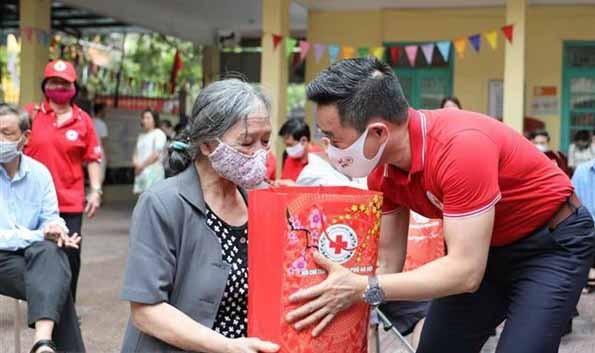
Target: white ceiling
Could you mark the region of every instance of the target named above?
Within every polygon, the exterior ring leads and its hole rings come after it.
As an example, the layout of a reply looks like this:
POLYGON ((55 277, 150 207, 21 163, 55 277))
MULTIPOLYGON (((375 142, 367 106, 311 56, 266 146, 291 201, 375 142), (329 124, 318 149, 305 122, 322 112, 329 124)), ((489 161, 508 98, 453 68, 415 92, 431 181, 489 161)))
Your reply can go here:
MULTIPOLYGON (((84 9, 153 31, 192 41, 198 44, 213 44, 219 30, 239 32, 244 37, 260 37, 262 4, 260 0, 94 0, 62 0, 66 4, 84 9)), ((290 10, 292 36, 305 35, 307 24, 307 9, 328 10, 372 9, 387 8, 468 7, 504 6, 505 0, 293 0, 290 10)), ((529 4, 595 4, 595 0, 529 0, 529 4)))
MULTIPOLYGON (((367 9, 390 8, 426 8, 433 7, 446 8, 504 6, 505 0, 364 0, 293 0, 308 8, 320 10, 344 10, 367 9)), ((595 0, 529 0, 529 4, 560 5, 585 4, 595 4, 595 0)))

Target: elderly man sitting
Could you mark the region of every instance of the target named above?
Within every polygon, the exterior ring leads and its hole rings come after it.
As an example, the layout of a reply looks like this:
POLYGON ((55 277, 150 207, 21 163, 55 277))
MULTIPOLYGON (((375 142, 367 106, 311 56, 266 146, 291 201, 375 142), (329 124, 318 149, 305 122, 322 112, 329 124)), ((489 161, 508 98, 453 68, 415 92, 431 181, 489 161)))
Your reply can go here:
POLYGON ((71 272, 66 254, 60 248, 65 246, 77 248, 80 239, 76 234, 69 238, 63 219, 59 217, 56 193, 50 173, 44 166, 21 153, 30 133, 30 120, 28 114, 16 107, 0 103, 0 294, 28 301, 28 324, 35 329, 35 343, 30 352, 35 353, 72 352, 84 352, 85 348, 82 339, 73 302, 70 293, 71 272))

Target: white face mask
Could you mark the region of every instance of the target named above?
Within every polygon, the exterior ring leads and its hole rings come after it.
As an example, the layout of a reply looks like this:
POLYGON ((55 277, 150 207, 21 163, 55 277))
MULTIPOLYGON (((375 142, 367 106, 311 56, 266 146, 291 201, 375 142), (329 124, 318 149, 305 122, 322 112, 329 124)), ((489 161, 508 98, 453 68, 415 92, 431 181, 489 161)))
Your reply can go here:
POLYGON ((23 138, 19 138, 19 140, 13 142, 5 141, 0 143, 0 163, 7 163, 13 161, 20 153, 18 146, 23 138))
POLYGON ((544 153, 548 151, 549 149, 547 145, 539 144, 537 144, 535 145, 538 150, 544 153))
POLYGON ((293 146, 287 147, 286 148, 287 155, 292 158, 297 159, 303 157, 305 149, 305 146, 300 142, 299 142, 293 146))
POLYGON ((364 132, 352 145, 345 149, 340 149, 329 144, 327 150, 327 152, 329 159, 335 168, 342 173, 352 178, 359 178, 368 176, 378 164, 388 141, 383 142, 375 156, 371 159, 366 158, 364 151, 365 142, 369 131, 368 127, 364 132))

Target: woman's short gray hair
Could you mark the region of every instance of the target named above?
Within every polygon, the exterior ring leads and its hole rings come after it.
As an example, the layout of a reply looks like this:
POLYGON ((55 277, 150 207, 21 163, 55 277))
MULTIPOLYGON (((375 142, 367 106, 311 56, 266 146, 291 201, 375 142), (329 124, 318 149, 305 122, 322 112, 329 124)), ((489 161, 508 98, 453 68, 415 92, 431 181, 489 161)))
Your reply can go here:
POLYGON ((25 132, 31 129, 31 120, 29 115, 26 111, 15 105, 3 103, 0 103, 0 116, 11 115, 16 115, 19 119, 19 127, 21 132, 25 132))
POLYGON ((169 166, 173 173, 179 173, 188 167, 195 159, 200 145, 220 138, 237 123, 252 113, 259 111, 270 112, 270 103, 268 99, 260 90, 248 83, 237 79, 226 79, 212 83, 204 88, 196 98, 188 124, 183 132, 178 136, 170 148, 170 155, 169 166), (178 146, 186 146, 181 148, 178 146))

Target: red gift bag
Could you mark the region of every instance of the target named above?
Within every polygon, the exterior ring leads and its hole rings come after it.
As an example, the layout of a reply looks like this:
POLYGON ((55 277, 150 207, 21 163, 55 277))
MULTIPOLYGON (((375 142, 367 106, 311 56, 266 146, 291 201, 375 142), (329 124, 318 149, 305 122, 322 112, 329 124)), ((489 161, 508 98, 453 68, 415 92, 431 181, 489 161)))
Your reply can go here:
POLYGON ((407 251, 406 260, 404 266, 403 271, 409 271, 421 266, 445 255, 445 243, 443 233, 443 224, 441 219, 430 219, 411 211, 410 216, 407 251))
POLYGON ((326 279, 326 273, 316 266, 312 256, 315 251, 359 274, 370 275, 375 272, 377 257, 377 243, 379 235, 382 200, 381 193, 346 187, 296 187, 255 190, 249 193, 249 284, 248 307, 248 335, 278 343, 281 347, 280 353, 363 353, 367 351, 367 333, 369 308, 363 301, 338 315, 322 334, 315 338, 310 335, 314 325, 299 332, 285 322, 285 314, 299 306, 288 302, 288 297, 299 289, 309 287, 326 279))

